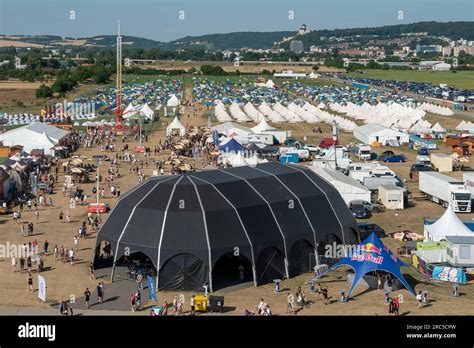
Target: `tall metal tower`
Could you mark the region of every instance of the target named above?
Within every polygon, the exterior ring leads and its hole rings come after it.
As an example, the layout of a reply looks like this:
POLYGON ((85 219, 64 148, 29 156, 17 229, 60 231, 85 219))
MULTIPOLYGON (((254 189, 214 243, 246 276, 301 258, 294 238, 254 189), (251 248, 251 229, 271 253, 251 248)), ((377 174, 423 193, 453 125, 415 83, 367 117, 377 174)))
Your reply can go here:
POLYGON ((120 20, 118 20, 118 34, 116 42, 117 48, 117 55, 116 60, 117 58, 116 75, 116 99, 117 103, 116 112, 116 123, 115 125, 116 129, 121 130, 122 128, 122 38, 120 34, 120 20))

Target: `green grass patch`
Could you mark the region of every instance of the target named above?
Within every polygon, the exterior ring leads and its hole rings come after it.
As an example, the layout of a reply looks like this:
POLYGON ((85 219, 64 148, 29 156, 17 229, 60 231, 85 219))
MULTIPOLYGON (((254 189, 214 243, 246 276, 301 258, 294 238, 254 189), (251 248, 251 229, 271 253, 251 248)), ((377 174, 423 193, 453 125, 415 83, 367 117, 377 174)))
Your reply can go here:
POLYGON ((368 70, 364 70, 364 73, 348 73, 349 76, 365 78, 370 78, 390 80, 405 81, 422 82, 431 83, 435 85, 444 84, 452 85, 458 88, 474 89, 474 71, 458 71, 454 73, 450 71, 445 72, 431 71, 403 70, 374 70, 370 69, 368 70))
POLYGON ((124 75, 122 76, 125 81, 132 83, 145 83, 148 81, 152 81, 161 80, 165 81, 172 80, 177 80, 182 79, 182 75, 171 76, 163 75, 149 75, 129 74, 124 75))

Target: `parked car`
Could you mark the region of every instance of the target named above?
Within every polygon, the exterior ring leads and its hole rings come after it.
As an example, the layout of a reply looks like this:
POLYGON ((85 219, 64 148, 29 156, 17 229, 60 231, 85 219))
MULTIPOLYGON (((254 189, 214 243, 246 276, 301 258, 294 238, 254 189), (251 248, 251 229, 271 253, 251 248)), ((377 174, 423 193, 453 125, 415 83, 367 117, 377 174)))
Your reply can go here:
POLYGON ((428 165, 421 163, 416 163, 418 164, 413 164, 411 167, 411 172, 429 171, 433 171, 432 167, 428 165))
POLYGON ((429 156, 429 149, 425 148, 419 148, 418 151, 418 155, 422 155, 429 156))
POLYGON ((382 205, 376 203, 372 203, 364 200, 354 200, 349 203, 351 204, 361 204, 371 212, 375 212, 376 213, 381 212, 384 210, 382 205))
POLYGON ((385 230, 378 225, 377 224, 369 223, 358 223, 358 227, 360 234, 361 241, 362 240, 368 237, 374 231, 379 238, 385 237, 385 230))
POLYGON ((351 211, 353 216, 358 219, 365 219, 370 218, 372 214, 371 213, 363 204, 357 203, 353 203, 351 202, 349 206, 349 208, 351 211))
POLYGON ((336 146, 339 145, 339 141, 337 139, 334 143, 334 140, 331 138, 324 138, 319 144, 318 146, 323 148, 327 148, 336 145, 336 146))
POLYGON ((304 143, 298 140, 291 138, 289 138, 284 141, 284 145, 290 147, 294 147, 298 149, 303 149, 305 145, 304 143))
POLYGON ((386 156, 381 159, 385 162, 391 162, 389 163, 398 162, 404 162, 406 161, 406 157, 404 155, 400 154, 401 155, 396 155, 386 156))

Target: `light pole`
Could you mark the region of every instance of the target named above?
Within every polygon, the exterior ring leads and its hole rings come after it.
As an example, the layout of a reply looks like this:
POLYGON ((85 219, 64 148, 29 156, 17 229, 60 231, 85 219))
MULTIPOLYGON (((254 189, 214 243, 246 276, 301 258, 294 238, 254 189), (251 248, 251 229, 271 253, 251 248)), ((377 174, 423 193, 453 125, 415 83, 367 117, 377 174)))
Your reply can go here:
POLYGON ((135 120, 139 125, 139 146, 141 149, 142 145, 142 125, 144 120, 144 116, 139 114, 136 114, 132 116, 128 119, 135 120))
POLYGON ((336 150, 337 148, 336 144, 338 139, 338 132, 337 123, 334 119, 333 124, 333 143, 334 147, 335 165, 335 169, 337 169, 337 154, 336 150))
POLYGON ((100 171, 100 166, 101 162, 99 159, 96 164, 97 165, 96 176, 96 198, 97 208, 99 204, 99 189, 100 171))

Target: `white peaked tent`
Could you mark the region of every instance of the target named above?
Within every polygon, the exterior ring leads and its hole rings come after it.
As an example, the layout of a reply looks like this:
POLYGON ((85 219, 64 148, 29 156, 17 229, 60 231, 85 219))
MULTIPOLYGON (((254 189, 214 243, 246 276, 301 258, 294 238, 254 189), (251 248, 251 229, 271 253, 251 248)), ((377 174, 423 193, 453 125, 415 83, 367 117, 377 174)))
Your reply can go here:
POLYGON ((449 206, 444 214, 435 222, 431 224, 424 224, 424 233, 425 241, 435 242, 440 241, 444 239, 448 236, 474 236, 474 232, 471 231, 458 217, 455 213, 451 206, 449 206))
POLYGON ((274 88, 274 84, 275 85, 273 81, 271 79, 269 80, 265 83, 265 86, 268 88, 274 88))
POLYGON ((166 132, 166 136, 172 135, 173 131, 179 131, 179 135, 182 136, 184 136, 186 132, 186 129, 183 124, 179 121, 178 117, 175 117, 173 121, 168 126, 166 132))
POLYGON ((264 117, 261 122, 256 126, 251 128, 254 133, 257 134, 258 134, 265 131, 272 131, 277 129, 268 124, 264 117))
POLYGON ((148 105, 149 104, 143 104, 145 105, 141 108, 140 113, 148 119, 152 121, 153 121, 155 117, 155 113, 154 112, 148 105))
POLYGON ((171 94, 173 95, 168 99, 167 104, 167 106, 172 107, 177 107, 179 104, 179 100, 176 96, 175 94, 171 94))
MULTIPOLYGON (((42 133, 36 140, 34 149, 39 149, 43 149, 45 155, 54 155, 54 151, 52 148, 55 146, 56 142, 47 136, 46 133, 42 133)), ((33 148, 28 151, 26 152, 30 152, 33 148)))
POLYGON ((127 118, 137 113, 137 111, 135 107, 134 107, 132 103, 129 103, 129 104, 125 110, 123 112, 123 117, 126 118, 127 118))
POLYGON ((438 122, 431 128, 432 131, 437 132, 446 132, 446 128, 445 130, 438 122))
POLYGON ((462 120, 455 129, 458 130, 464 130, 465 128, 467 123, 463 120, 462 120))

